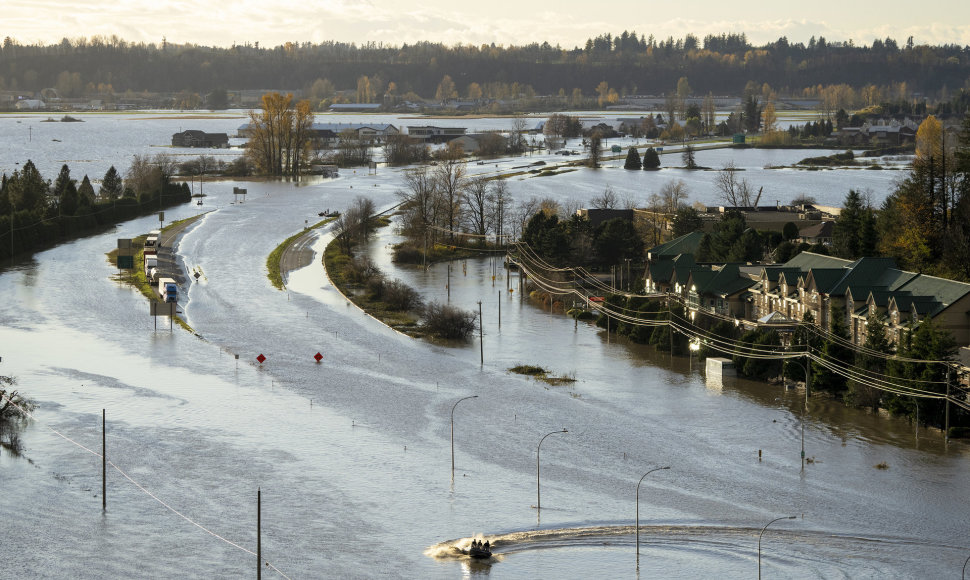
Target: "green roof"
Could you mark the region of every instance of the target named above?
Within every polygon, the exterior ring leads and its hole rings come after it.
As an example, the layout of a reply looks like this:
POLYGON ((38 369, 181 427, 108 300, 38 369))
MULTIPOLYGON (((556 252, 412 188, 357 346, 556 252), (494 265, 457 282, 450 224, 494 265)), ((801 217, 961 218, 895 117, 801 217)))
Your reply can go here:
POLYGON ((675 256, 681 254, 695 254, 705 233, 697 231, 685 235, 660 245, 654 247, 648 250, 648 255, 653 259, 666 256, 675 256))
POLYGON ((817 254, 810 252, 801 252, 782 265, 789 267, 797 268, 806 272, 811 269, 816 268, 842 268, 851 263, 851 261, 839 258, 817 254))

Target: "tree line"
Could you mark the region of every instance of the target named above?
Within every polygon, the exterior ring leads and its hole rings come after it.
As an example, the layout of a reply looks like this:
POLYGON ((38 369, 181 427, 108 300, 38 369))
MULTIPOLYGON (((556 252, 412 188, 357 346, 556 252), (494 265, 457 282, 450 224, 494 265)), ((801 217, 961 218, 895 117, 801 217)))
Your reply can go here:
POLYGON ((79 183, 72 175, 66 163, 53 181, 44 178, 29 159, 22 168, 0 178, 0 256, 9 257, 27 253, 143 215, 174 205, 191 201, 191 192, 187 183, 177 183, 172 180, 177 165, 167 156, 146 157, 136 155, 124 179, 113 166, 104 175, 97 190, 86 174, 79 183))
POLYGON ((287 43, 270 48, 248 43, 226 47, 133 43, 114 37, 65 39, 56 44, 22 44, 7 36, 0 48, 0 90, 37 92, 52 87, 63 97, 187 91, 185 104, 192 104, 191 94, 208 95, 216 91, 279 87, 289 90, 350 91, 356 99, 380 103, 384 98, 414 94, 428 99, 497 94, 499 85, 511 98, 531 94, 559 96, 566 102, 576 95, 595 96, 604 82, 619 95, 668 93, 685 76, 694 80, 694 94, 740 95, 749 82, 770 84, 781 95, 817 94, 819 86, 844 86, 860 92, 867 86, 902 89, 908 96, 917 93, 947 102, 963 86, 970 66, 970 48, 953 45, 916 45, 911 38, 902 44, 891 38, 875 39, 867 45, 813 38, 807 43, 789 41, 786 37, 755 47, 742 35, 709 35, 702 40, 690 34, 681 39, 657 39, 625 31, 619 35, 604 34, 589 40, 584 46, 569 48, 537 42, 521 45, 454 45, 426 42, 396 46, 374 43, 287 43), (439 91, 445 74, 464 83, 450 91, 439 91))

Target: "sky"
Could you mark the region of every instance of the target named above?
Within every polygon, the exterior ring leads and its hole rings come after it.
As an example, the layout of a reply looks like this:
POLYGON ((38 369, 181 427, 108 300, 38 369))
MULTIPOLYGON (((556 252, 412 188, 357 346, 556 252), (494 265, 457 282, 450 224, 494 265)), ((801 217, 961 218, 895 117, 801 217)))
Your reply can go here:
POLYGON ((662 39, 693 33, 701 39, 708 34, 745 33, 752 44, 762 44, 786 36, 793 44, 821 36, 830 41, 853 40, 856 45, 868 45, 875 38, 893 37, 901 46, 911 35, 917 44, 970 44, 970 1, 950 0, 857 2, 850 0, 814 0, 806 3, 787 0, 684 0, 676 3, 665 0, 553 0, 539 3, 516 0, 422 0, 414 3, 395 0, 307 0, 295 2, 269 2, 261 0, 3 0, 0 4, 0 37, 10 37, 22 44, 53 44, 65 39, 114 35, 129 42, 192 44, 219 46, 260 42, 260 46, 274 46, 288 42, 374 42, 395 45, 425 41, 458 44, 520 45, 544 41, 567 48, 584 45, 586 39, 606 33, 618 34, 625 30, 662 39))

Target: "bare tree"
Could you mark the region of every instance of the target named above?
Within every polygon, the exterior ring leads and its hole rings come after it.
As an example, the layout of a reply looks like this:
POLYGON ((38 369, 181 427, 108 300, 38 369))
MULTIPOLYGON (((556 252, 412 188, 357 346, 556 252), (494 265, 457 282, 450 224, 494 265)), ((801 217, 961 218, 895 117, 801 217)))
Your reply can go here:
POLYGON ((508 221, 514 209, 514 202, 510 196, 508 189, 507 182, 502 179, 492 181, 492 207, 490 215, 491 226, 497 237, 497 243, 502 244, 509 226, 508 221))
POLYGON ((619 203, 619 199, 612 186, 608 185, 602 194, 590 200, 591 207, 597 209, 615 209, 619 203))
POLYGON ((455 231, 459 221, 460 201, 467 186, 466 167, 465 162, 454 159, 449 159, 435 168, 434 179, 441 196, 441 201, 444 212, 442 225, 449 231, 449 239, 454 240, 455 231))
POLYGON ((732 160, 725 164, 724 168, 718 171, 714 179, 714 183, 719 193, 718 198, 725 203, 726 206, 737 207, 750 207, 752 204, 752 189, 745 179, 738 179, 736 173, 739 171, 732 160))
POLYGON ((436 237, 434 227, 438 222, 438 217, 441 212, 441 204, 436 181, 431 173, 424 168, 420 168, 406 171, 404 178, 406 189, 396 193, 402 200, 402 233, 413 240, 424 241, 433 244, 436 237))
POLYGON ((508 141, 508 149, 510 153, 522 153, 526 148, 526 144, 525 137, 527 126, 525 119, 517 115, 513 119, 508 141))
POLYGON ((462 193, 462 199, 465 211, 463 215, 470 231, 480 237, 480 241, 484 242, 484 236, 488 233, 490 224, 489 214, 492 203, 492 194, 488 178, 480 177, 470 181, 462 193))

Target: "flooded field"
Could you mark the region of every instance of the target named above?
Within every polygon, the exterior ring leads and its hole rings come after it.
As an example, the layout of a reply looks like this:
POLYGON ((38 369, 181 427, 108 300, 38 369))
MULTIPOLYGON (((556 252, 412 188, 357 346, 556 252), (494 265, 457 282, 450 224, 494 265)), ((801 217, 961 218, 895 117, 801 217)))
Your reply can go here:
MULTIPOLYGON (((256 489, 262 496, 262 556, 278 570, 264 569, 266 578, 352 578, 397 577, 594 578, 637 577, 635 515, 639 512, 639 574, 646 578, 754 577, 760 569, 771 578, 955 578, 970 551, 964 541, 970 510, 964 500, 969 454, 961 442, 944 447, 938 434, 815 399, 803 416, 800 391, 741 380, 709 384, 692 358, 674 358, 606 336, 602 330, 544 310, 504 287, 518 287, 488 257, 454 265, 449 301, 469 311, 482 306, 484 341, 450 348, 404 337, 363 314, 330 286, 318 257, 329 237, 324 231, 313 244, 317 259, 289 276, 286 291, 276 291, 266 278, 265 258, 273 248, 326 208, 343 208, 364 192, 382 209, 396 204, 402 170, 382 168, 377 175, 344 171, 339 179, 292 184, 251 181, 246 203, 233 203, 231 182, 208 183, 206 204, 167 210, 168 220, 210 211, 182 237, 178 252, 185 268, 205 273, 182 291, 180 306, 197 335, 154 324, 143 296, 114 282, 104 255, 121 238, 142 234, 158 225, 153 215, 39 254, 0 273, 0 372, 18 377, 20 388, 39 402, 36 418, 21 435, 23 454, 0 450, 0 534, 12 577, 49 578, 147 577, 236 578, 253 574, 256 563, 256 489), (577 381, 555 387, 507 372, 514 364, 536 364, 577 381), (109 466, 107 511, 101 510, 101 410, 106 408, 108 457, 126 476, 109 466), (455 552, 474 538, 490 539, 497 557, 481 564, 455 552), (799 456, 803 421, 806 454, 815 460, 802 471, 799 456), (453 416, 455 476, 450 478, 453 416)), ((393 226, 380 232, 369 251, 387 273, 419 288, 428 299, 449 300, 445 264, 424 270, 395 267, 385 249, 396 237, 393 226)), ((616 171, 516 181, 514 195, 552 194, 585 201, 616 171)))

